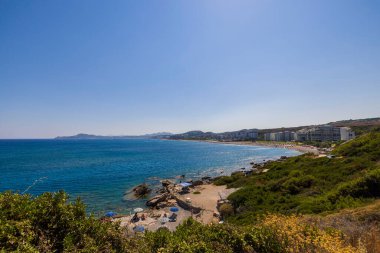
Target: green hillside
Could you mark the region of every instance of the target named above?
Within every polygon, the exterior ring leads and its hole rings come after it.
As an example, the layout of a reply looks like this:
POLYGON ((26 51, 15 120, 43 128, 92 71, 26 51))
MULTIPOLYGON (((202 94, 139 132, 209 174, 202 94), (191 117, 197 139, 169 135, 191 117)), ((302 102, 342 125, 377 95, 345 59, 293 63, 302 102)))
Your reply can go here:
POLYGON ((242 187, 229 197, 236 211, 236 215, 229 218, 230 223, 244 224, 248 222, 259 214, 273 212, 285 214, 298 213, 306 214, 328 212, 350 207, 355 207, 367 204, 380 196, 380 132, 371 132, 336 148, 333 153, 335 157, 331 158, 306 155, 290 158, 284 161, 275 161, 263 167, 270 170, 266 173, 255 174, 249 177, 237 176, 216 180, 216 185, 227 181, 229 187, 242 187))

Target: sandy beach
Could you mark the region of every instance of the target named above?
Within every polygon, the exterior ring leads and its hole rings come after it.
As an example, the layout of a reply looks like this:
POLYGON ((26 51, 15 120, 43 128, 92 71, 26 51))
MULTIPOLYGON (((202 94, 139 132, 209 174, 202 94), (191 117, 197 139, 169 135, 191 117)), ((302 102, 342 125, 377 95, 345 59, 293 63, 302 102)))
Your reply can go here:
POLYGON ((211 184, 197 186, 194 188, 194 192, 199 191, 200 194, 189 193, 181 196, 183 199, 190 198, 193 206, 202 208, 201 214, 198 218, 199 221, 205 224, 208 224, 214 222, 218 222, 218 220, 215 220, 213 216, 214 213, 218 213, 217 206, 217 201, 221 199, 225 199, 232 193, 238 189, 234 189, 236 188, 227 189, 226 186, 218 186, 211 184))
POLYGON ((186 219, 191 217, 196 220, 204 224, 215 223, 219 222, 218 218, 214 217, 214 213, 218 213, 217 206, 218 200, 227 198, 229 194, 230 194, 238 189, 227 189, 226 186, 218 186, 211 184, 206 184, 193 187, 189 193, 181 195, 176 195, 180 200, 188 202, 194 207, 202 209, 199 213, 195 214, 192 212, 183 208, 176 204, 172 205, 178 207, 177 217, 176 221, 172 222, 167 221, 162 223, 162 219, 166 213, 167 218, 173 213, 170 210, 170 206, 159 209, 153 209, 147 208, 142 212, 137 214, 140 217, 145 216, 144 220, 141 219, 136 222, 131 222, 133 215, 128 215, 120 217, 116 217, 111 220, 114 222, 120 222, 120 226, 125 227, 131 233, 133 233, 133 229, 137 226, 143 226, 146 231, 154 231, 162 227, 169 229, 170 231, 174 231, 178 225, 182 223, 186 219), (194 192, 199 192, 198 194, 194 194, 194 192))
POLYGON ((249 141, 230 141, 222 142, 224 141, 206 140, 188 140, 191 141, 195 141, 206 142, 222 144, 233 145, 242 145, 257 146, 261 146, 279 148, 284 148, 298 151, 302 153, 311 153, 315 155, 319 155, 320 152, 319 152, 318 148, 308 145, 301 145, 294 143, 290 142, 286 143, 278 142, 256 141, 255 142, 249 141))

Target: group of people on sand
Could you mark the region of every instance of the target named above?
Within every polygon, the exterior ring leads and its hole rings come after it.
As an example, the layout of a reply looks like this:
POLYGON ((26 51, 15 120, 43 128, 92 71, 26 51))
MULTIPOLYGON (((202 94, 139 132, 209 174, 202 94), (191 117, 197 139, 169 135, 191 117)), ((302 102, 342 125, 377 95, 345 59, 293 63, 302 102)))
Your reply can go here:
POLYGON ((137 222, 141 220, 144 221, 146 218, 145 214, 143 213, 139 218, 138 213, 135 213, 131 220, 132 223, 137 222))

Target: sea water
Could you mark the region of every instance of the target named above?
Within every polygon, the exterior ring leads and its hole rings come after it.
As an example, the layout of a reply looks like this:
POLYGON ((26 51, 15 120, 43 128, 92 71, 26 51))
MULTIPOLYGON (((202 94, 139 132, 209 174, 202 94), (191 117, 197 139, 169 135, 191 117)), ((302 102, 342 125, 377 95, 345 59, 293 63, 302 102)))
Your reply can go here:
POLYGON ((98 215, 110 210, 125 213, 137 206, 143 207, 145 199, 135 200, 126 198, 125 193, 138 184, 145 182, 152 186, 158 185, 160 179, 170 178, 175 179, 180 175, 185 175, 185 179, 195 179, 208 176, 226 175, 243 167, 250 169, 249 163, 276 159, 282 156, 297 156, 299 152, 287 149, 256 146, 232 145, 202 142, 147 139, 110 139, 108 140, 0 140, 0 191, 12 190, 16 192, 37 195, 47 191, 52 192, 63 190, 69 193, 72 199, 79 197, 83 200, 87 207, 87 211, 98 215))

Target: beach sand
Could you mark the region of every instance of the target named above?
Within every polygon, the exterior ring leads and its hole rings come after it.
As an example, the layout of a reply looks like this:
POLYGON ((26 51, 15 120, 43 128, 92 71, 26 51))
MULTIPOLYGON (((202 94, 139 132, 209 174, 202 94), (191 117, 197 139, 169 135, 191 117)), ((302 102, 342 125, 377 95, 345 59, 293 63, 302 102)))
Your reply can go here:
POLYGON ((205 224, 207 224, 216 221, 213 216, 214 213, 218 213, 217 208, 217 201, 221 199, 227 199, 228 195, 237 190, 233 188, 227 189, 225 185, 221 186, 217 186, 212 184, 208 184, 206 185, 202 185, 194 187, 194 189, 191 193, 185 194, 181 196, 182 200, 186 200, 185 199, 190 197, 192 205, 198 207, 202 208, 201 215, 196 219, 205 224), (192 192, 197 192, 198 190, 201 194, 195 194, 192 192))
POLYGON ((190 193, 177 196, 179 198, 184 201, 189 198, 190 198, 192 206, 202 208, 202 211, 196 215, 191 213, 191 212, 179 207, 179 211, 177 213, 177 221, 173 222, 168 222, 162 223, 161 220, 165 213, 168 217, 172 214, 169 207, 157 210, 147 209, 142 213, 139 214, 140 217, 143 213, 147 217, 145 220, 141 220, 137 222, 131 222, 132 216, 134 215, 129 215, 112 219, 115 222, 120 222, 121 227, 126 227, 128 231, 132 233, 135 226, 142 225, 147 230, 154 231, 161 227, 165 227, 172 231, 186 219, 191 217, 204 224, 216 223, 220 220, 214 217, 214 213, 217 213, 217 201, 222 198, 225 199, 228 195, 237 190, 238 189, 226 189, 226 186, 216 186, 212 184, 207 184, 194 187, 190 193), (198 192, 201 194, 195 194, 192 192, 198 192))
POLYGON ((253 141, 233 141, 229 142, 229 141, 224 142, 222 141, 202 140, 193 140, 195 141, 199 141, 206 142, 223 144, 236 145, 260 146, 279 148, 284 148, 298 151, 302 153, 311 153, 315 155, 319 155, 320 152, 319 152, 318 148, 308 145, 302 145, 290 142, 288 143, 277 142, 259 141, 251 142, 253 141))

